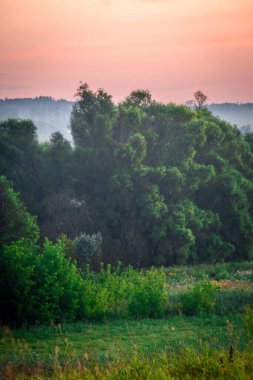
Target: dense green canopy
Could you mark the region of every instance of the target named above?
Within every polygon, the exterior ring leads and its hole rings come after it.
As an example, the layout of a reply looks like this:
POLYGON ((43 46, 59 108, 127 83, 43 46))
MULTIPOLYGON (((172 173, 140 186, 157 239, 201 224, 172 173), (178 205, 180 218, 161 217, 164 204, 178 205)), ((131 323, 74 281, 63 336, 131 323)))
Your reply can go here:
POLYGON ((133 91, 121 104, 115 106, 110 95, 100 88, 97 92, 91 91, 86 83, 81 85, 77 92, 77 100, 73 108, 70 125, 73 138, 73 146, 58 132, 54 133, 49 142, 40 145, 36 139, 36 130, 30 121, 11 120, 0 123, 0 172, 13 181, 14 189, 19 192, 30 212, 38 217, 41 234, 55 241, 62 232, 72 239, 84 233, 101 233, 103 240, 103 259, 108 262, 114 262, 119 259, 135 266, 165 265, 176 263, 213 262, 224 260, 243 260, 253 257, 253 138, 249 132, 245 137, 233 126, 216 118, 205 107, 198 107, 194 110, 182 105, 164 104, 153 101, 149 92, 144 90, 133 91))

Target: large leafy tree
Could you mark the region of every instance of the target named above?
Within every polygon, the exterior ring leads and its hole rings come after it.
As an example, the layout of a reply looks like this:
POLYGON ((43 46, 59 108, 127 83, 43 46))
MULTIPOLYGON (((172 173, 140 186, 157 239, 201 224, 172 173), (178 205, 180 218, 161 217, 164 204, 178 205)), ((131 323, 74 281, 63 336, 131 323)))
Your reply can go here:
POLYGON ((79 98, 73 111, 71 127, 76 147, 76 167, 80 170, 79 162, 84 170, 76 176, 78 191, 88 196, 93 216, 93 229, 99 229, 108 239, 111 248, 117 240, 124 259, 136 265, 147 265, 158 263, 206 261, 215 261, 237 258, 242 254, 236 253, 243 248, 244 258, 251 256, 251 197, 250 180, 252 176, 252 153, 240 132, 226 123, 215 118, 203 105, 206 98, 201 97, 199 106, 194 111, 184 106, 166 105, 152 101, 150 93, 144 90, 133 91, 117 108, 112 105, 110 96, 101 90, 93 94, 86 84, 81 86, 78 92, 79 98), (233 173, 234 179, 224 192, 221 178, 229 172, 240 173, 240 180, 233 173), (225 191, 229 200, 229 213, 224 216, 225 191), (236 206, 237 201, 241 204, 240 214, 236 206), (226 223, 227 217, 231 221, 226 223), (103 101, 101 106, 101 93, 103 101))

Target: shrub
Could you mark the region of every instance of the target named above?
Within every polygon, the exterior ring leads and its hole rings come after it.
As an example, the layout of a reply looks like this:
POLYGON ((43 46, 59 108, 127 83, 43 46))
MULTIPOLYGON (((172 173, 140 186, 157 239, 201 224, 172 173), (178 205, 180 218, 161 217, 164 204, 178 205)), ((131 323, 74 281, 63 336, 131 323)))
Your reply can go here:
POLYGON ((134 272, 130 270, 126 274, 130 275, 131 279, 133 280, 132 284, 132 288, 130 291, 130 298, 128 308, 130 315, 136 316, 149 317, 159 317, 163 316, 168 306, 168 292, 166 286, 166 275, 164 269, 155 269, 153 268, 147 271, 134 272))
POLYGON ((89 235, 87 234, 83 234, 79 236, 76 240, 76 256, 77 264, 81 269, 85 269, 86 264, 90 265, 92 269, 98 269, 99 265, 102 260, 102 236, 100 232, 96 234, 89 235))
POLYGON ((199 312, 209 312, 213 310, 215 305, 216 295, 219 288, 211 283, 211 282, 207 280, 202 280, 204 281, 198 282, 194 285, 192 289, 190 289, 186 292, 185 292, 180 295, 180 299, 182 306, 182 310, 185 315, 191 315, 195 314, 199 312))
POLYGON ((21 324, 25 322, 33 323, 37 322, 44 323, 66 321, 72 321, 83 318, 98 319, 109 317, 160 317, 164 315, 168 305, 168 293, 166 285, 166 275, 164 269, 154 269, 137 271, 130 267, 122 271, 119 265, 114 271, 109 264, 105 269, 103 265, 98 273, 91 271, 88 263, 83 271, 79 272, 75 264, 65 257, 61 240, 54 244, 46 239, 42 247, 36 243, 23 239, 4 247, 0 260, 0 267, 2 275, 0 279, 0 292, 1 322, 21 324))
POLYGON ((38 253, 38 248, 36 244, 24 239, 20 240, 8 246, 4 246, 1 251, 0 258, 0 318, 1 322, 9 324, 14 323, 19 324, 27 320, 33 311, 32 298, 31 290, 34 285, 34 276, 35 264, 34 259, 38 253))
POLYGON ((81 298, 83 290, 83 286, 82 279, 75 265, 70 260, 65 258, 63 252, 62 247, 60 243, 54 244, 46 239, 40 253, 35 259, 34 282, 34 288, 32 288, 33 306, 33 312, 29 319, 45 322, 54 321, 73 321, 81 317, 81 298))
POLYGON ((39 247, 36 243, 23 239, 4 247, 0 256, 0 268, 1 272, 0 283, 0 309, 1 313, 0 318, 2 322, 10 324, 20 324, 26 322, 36 322, 65 321, 63 320, 73 321, 81 317, 81 302, 83 290, 83 286, 82 279, 75 265, 65 258, 62 252, 62 247, 60 243, 54 245, 46 239, 43 247, 39 247))
POLYGON ((226 268, 226 265, 223 263, 218 263, 220 264, 216 264, 215 269, 216 269, 216 273, 214 277, 217 280, 222 280, 229 279, 230 276, 226 268))
POLYGON ((127 317, 162 317, 167 309, 168 301, 168 294, 166 286, 166 277, 163 269, 153 269, 146 271, 137 271, 130 267, 121 272, 117 270, 112 271, 109 264, 106 268, 102 267, 99 273, 91 272, 87 267, 83 277, 84 284, 83 299, 83 303, 84 317, 91 319, 100 319, 106 317, 118 317, 122 318, 127 317))

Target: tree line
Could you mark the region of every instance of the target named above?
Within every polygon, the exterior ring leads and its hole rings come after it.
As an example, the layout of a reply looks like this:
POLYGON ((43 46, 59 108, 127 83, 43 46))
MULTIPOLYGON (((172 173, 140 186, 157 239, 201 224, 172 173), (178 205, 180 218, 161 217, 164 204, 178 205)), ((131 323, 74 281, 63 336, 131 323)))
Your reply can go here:
POLYGON ((119 105, 114 104, 110 95, 103 90, 92 91, 86 83, 82 83, 77 91, 77 97, 72 110, 70 124, 73 143, 64 138, 60 132, 54 132, 48 142, 38 142, 36 127, 32 121, 12 119, 0 122, 0 172, 2 176, 0 184, 1 200, 0 225, 2 247, 29 234, 38 234, 41 241, 46 237, 55 243, 60 236, 64 241, 66 254, 78 261, 78 246, 97 244, 95 236, 99 236, 102 246, 98 259, 111 264, 120 260, 126 265, 130 264, 136 267, 148 267, 154 265, 186 264, 251 259, 253 254, 253 133, 243 134, 235 127, 213 116, 211 112, 202 105, 193 109, 184 105, 164 104, 152 100, 151 94, 145 90, 135 90, 119 105))
MULTIPOLYGON (((0 122, 11 118, 29 119, 33 120, 37 128, 38 139, 43 142, 50 139, 51 133, 60 130, 64 137, 71 140, 71 136, 69 128, 69 120, 71 112, 73 106, 73 102, 62 99, 58 100, 48 96, 42 96, 34 98, 28 98, 0 99, 0 122)), ((225 120, 232 124, 236 124, 240 130, 244 132, 251 131, 253 127, 252 123, 253 117, 253 103, 222 103, 212 104, 208 103, 207 107, 213 114, 221 119, 225 120)), ((194 109, 194 101, 187 101, 186 104, 194 109)))
POLYGON ((37 128, 38 139, 41 141, 49 140, 51 133, 52 133, 60 129, 62 134, 67 138, 71 138, 70 132, 68 128, 69 119, 73 103, 64 99, 56 100, 53 97, 41 96, 40 97, 32 98, 0 99, 0 122, 10 118, 23 119, 29 119, 33 120, 37 128))

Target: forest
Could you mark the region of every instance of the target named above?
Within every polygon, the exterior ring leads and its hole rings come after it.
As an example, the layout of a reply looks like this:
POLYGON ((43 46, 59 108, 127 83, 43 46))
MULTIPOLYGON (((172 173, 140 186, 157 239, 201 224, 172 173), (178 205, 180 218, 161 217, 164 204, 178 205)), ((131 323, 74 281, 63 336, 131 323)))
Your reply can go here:
MULTIPOLYGON (((253 252, 253 133, 242 134, 238 129, 216 118, 204 107, 200 106, 193 110, 183 106, 161 104, 152 100, 149 92, 142 90, 133 91, 121 104, 115 105, 108 94, 100 89, 93 93, 85 83, 77 91, 77 100, 73 108, 70 121, 73 145, 58 132, 53 133, 49 141, 40 144, 37 139, 36 128, 32 121, 10 119, 0 123, 0 160, 2 177, 1 182, 2 203, 9 201, 12 208, 14 200, 8 199, 10 188, 19 194, 18 198, 36 220, 40 233, 40 242, 46 237, 54 242, 64 234, 70 245, 83 234, 93 235, 100 234, 102 258, 105 263, 114 263, 118 261, 138 267, 178 264, 209 263, 251 259, 253 252)), ((21 214, 14 223, 8 212, 8 208, 2 208, 1 225, 7 227, 6 218, 10 217, 9 230, 1 234, 1 244, 8 243, 23 236, 25 219, 21 214)), ((74 243, 70 255, 76 256, 74 243)))

